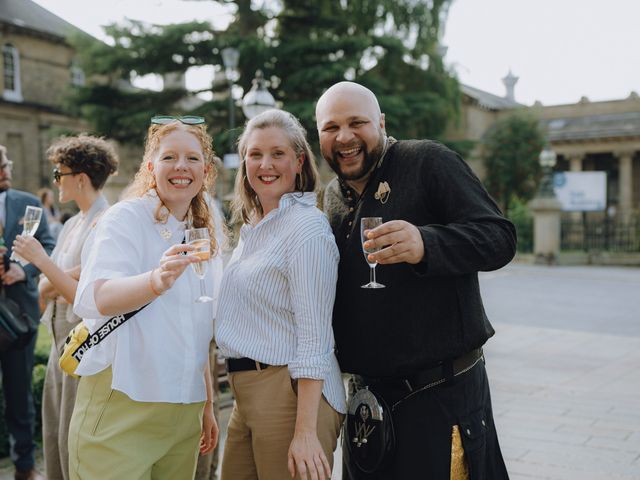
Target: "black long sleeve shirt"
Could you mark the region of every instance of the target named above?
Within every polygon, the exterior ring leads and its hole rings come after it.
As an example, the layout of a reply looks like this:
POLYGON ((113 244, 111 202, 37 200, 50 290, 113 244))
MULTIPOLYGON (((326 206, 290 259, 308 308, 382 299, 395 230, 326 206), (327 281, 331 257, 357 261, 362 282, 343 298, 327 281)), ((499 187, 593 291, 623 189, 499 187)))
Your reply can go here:
POLYGON ((338 360, 343 371, 370 376, 399 377, 409 375, 447 359, 452 359, 484 344, 494 333, 483 308, 478 281, 477 272, 495 270, 507 264, 515 255, 516 235, 513 225, 506 219, 467 164, 455 153, 437 142, 411 140, 394 143, 374 172, 361 197, 337 178, 327 186, 324 202, 340 252, 338 279, 333 321, 338 360), (379 265, 376 270, 379 282, 387 286, 383 289, 360 289, 369 279, 369 267, 363 254, 360 233, 360 217, 379 216, 385 221, 404 220, 419 228, 424 244, 425 256, 419 265, 406 264, 379 265), (379 187, 386 181, 390 191, 381 195, 379 187))

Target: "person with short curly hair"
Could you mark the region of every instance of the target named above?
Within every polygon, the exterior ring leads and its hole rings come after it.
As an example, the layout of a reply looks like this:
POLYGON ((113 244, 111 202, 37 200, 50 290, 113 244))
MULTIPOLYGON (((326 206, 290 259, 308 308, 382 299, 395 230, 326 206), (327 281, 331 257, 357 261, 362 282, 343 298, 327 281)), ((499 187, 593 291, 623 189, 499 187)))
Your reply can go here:
POLYGON ((41 270, 42 275, 39 286, 40 294, 47 303, 41 321, 46 324, 52 337, 52 345, 46 372, 43 393, 43 441, 46 475, 49 480, 65 480, 69 479, 67 439, 69 426, 77 391, 77 379, 63 374, 57 362, 58 354, 69 332, 81 319, 73 313, 72 308, 80 272, 81 251, 95 222, 108 207, 108 203, 101 190, 109 176, 117 171, 118 156, 112 146, 104 139, 88 135, 78 135, 58 139, 47 150, 48 159, 54 165, 53 180, 59 191, 59 199, 61 203, 75 202, 80 212, 67 221, 60 232, 58 242, 50 258, 36 237, 22 235, 16 238, 13 250, 41 270))

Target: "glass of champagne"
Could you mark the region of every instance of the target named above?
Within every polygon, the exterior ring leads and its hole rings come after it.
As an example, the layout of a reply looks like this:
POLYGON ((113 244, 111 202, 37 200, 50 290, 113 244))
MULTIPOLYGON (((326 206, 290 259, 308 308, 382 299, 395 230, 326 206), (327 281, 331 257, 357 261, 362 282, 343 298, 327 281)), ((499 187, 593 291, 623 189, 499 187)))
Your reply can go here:
POLYGON ((370 262, 368 258, 368 254, 374 253, 380 250, 380 247, 376 247, 368 249, 364 247, 364 243, 369 239, 365 236, 367 231, 382 225, 382 217, 363 217, 361 220, 361 235, 362 247, 365 258, 370 268, 370 282, 360 287, 363 288, 370 288, 372 289, 385 288, 385 285, 381 284, 376 281, 375 269, 377 265, 377 262, 370 262))
POLYGON ((194 301, 197 303, 211 302, 213 299, 206 294, 205 283, 204 277, 207 270, 210 257, 210 238, 208 228, 193 228, 185 230, 185 242, 196 249, 189 254, 197 257, 201 260, 191 264, 194 272, 199 279, 200 285, 200 296, 194 301))
MULTIPOLYGON (((22 235, 34 236, 39 226, 42 217, 43 209, 39 207, 33 206, 27 206, 25 212, 23 219, 23 228, 22 235)), ((19 260, 19 256, 13 252, 10 258, 12 260, 19 260)))

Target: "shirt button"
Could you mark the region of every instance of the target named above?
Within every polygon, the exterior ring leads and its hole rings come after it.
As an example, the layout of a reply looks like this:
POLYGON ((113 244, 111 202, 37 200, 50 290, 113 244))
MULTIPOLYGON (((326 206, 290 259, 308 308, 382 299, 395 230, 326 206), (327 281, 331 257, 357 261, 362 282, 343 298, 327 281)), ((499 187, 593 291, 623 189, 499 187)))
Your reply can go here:
POLYGON ((470 429, 466 429, 467 436, 468 435, 470 436, 471 435, 471 431, 470 429))
POLYGON ((350 235, 348 233, 346 236, 347 240, 348 239, 350 235))
POLYGON ((348 225, 351 226, 353 222, 351 220, 350 222, 349 220, 348 225))
POLYGON ((349 212, 353 212, 354 210, 353 206, 352 208, 351 206, 349 209, 349 212))

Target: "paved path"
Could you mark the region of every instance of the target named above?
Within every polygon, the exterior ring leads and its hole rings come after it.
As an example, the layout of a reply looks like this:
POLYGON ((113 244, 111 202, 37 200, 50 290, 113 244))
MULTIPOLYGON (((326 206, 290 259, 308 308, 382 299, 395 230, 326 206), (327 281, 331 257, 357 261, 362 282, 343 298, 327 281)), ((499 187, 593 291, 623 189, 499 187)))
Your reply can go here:
POLYGON ((500 271, 481 275, 481 283, 487 311, 498 333, 486 347, 487 365, 492 387, 494 407, 502 447, 512 480, 539 479, 568 480, 640 480, 640 269, 585 267, 548 268, 514 265, 500 271))
MULTIPOLYGON (((512 480, 640 480, 640 269, 589 267, 539 267, 514 264, 500 271, 481 274, 481 286, 487 312, 497 332, 485 348, 497 426, 503 451, 512 480)), ((224 409, 219 423, 224 428, 231 409, 224 409)), ((337 460, 332 479, 340 480, 340 464, 337 460)), ((13 478, 6 469, 1 469, 0 480, 13 478)))

